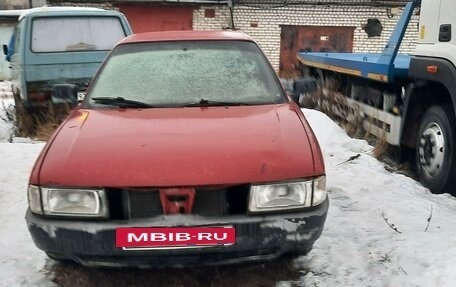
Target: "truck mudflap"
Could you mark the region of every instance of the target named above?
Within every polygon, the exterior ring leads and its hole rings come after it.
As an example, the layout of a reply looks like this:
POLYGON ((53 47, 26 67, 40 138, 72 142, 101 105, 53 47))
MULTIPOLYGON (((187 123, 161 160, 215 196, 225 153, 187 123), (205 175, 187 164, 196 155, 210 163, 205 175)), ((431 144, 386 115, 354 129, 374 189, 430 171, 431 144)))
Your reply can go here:
POLYGON ((288 254, 296 256, 306 254, 321 235, 330 201, 326 199, 324 203, 307 211, 283 214, 272 214, 257 216, 242 215, 219 217, 205 217, 194 215, 176 215, 158 216, 153 218, 124 221, 92 221, 66 220, 59 218, 46 218, 35 215, 28 211, 26 217, 29 230, 37 247, 46 252, 53 257, 75 261, 86 266, 125 267, 129 266, 138 267, 149 267, 153 266, 168 267, 178 267, 184 265, 219 265, 261 260, 269 260, 288 254), (116 228, 123 227, 158 227, 193 226, 233 226, 236 231, 236 241, 234 245, 202 247, 129 249, 116 247, 116 228))

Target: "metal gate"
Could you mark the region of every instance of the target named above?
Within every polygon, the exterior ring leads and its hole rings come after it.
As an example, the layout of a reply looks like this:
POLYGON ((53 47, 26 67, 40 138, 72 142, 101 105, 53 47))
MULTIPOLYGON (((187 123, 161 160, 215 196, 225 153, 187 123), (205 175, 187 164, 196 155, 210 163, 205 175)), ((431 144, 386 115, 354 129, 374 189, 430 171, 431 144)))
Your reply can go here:
POLYGON ((138 33, 156 31, 185 30, 192 30, 193 8, 189 6, 169 6, 147 5, 135 5, 119 5, 118 8, 127 18, 130 23, 134 33, 138 33))
POLYGON ((293 78, 299 75, 298 61, 296 55, 297 52, 352 52, 353 46, 354 27, 313 26, 293 26, 283 25, 281 29, 280 62, 279 71, 279 75, 284 78, 293 78))

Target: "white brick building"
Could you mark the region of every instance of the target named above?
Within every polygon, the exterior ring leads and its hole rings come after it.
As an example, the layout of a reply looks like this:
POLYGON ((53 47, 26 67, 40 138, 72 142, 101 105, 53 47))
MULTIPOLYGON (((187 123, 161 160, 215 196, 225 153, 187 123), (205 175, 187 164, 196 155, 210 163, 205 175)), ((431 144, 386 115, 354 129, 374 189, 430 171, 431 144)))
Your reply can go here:
POLYGON ((47 2, 44 0, 0 0, 0 10, 5 10, 22 9, 26 9, 28 8, 41 6, 45 4, 47 2))
MULTIPOLYGON (((260 45, 270 60, 274 68, 279 71, 281 59, 281 35, 285 26, 316 28, 321 27, 346 27, 353 30, 351 35, 352 41, 349 46, 352 52, 381 52, 401 13, 405 2, 401 1, 363 0, 258 0, 233 0, 232 12, 229 7, 229 1, 217 0, 180 0, 178 5, 192 8, 191 27, 196 30, 216 30, 230 28, 234 22, 234 28, 244 32, 253 37, 260 45), (369 38, 363 28, 367 21, 374 18, 379 20, 383 28, 381 36, 369 38), (231 20, 231 12, 233 16, 231 20)), ((168 0, 133 0, 105 1, 89 0, 77 1, 47 0, 52 5, 69 5, 92 6, 121 10, 125 7, 136 5, 155 7, 161 7, 165 5, 178 8, 173 0, 174 5, 168 0)), ((414 15, 408 29, 401 47, 401 52, 409 53, 413 52, 418 36, 418 15, 414 15)), ((126 14, 130 22, 135 21, 132 17, 126 14)), ((321 36, 322 40, 327 40, 326 36, 321 36)))

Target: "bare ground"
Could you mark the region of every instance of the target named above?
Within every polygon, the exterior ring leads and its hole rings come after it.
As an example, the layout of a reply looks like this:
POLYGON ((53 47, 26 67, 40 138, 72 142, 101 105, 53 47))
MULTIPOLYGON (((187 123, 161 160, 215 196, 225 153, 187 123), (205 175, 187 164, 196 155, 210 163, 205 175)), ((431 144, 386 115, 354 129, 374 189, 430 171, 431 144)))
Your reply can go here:
POLYGON ((262 263, 212 267, 201 267, 178 269, 136 269, 126 268, 122 269, 106 268, 88 268, 72 263, 57 263, 50 268, 54 283, 61 287, 72 286, 79 286, 83 287, 96 286, 127 286, 131 287, 142 286, 162 286, 183 287, 210 286, 231 287, 235 286, 256 287, 261 287, 276 286, 279 281, 294 281, 291 286, 297 286, 297 281, 305 272, 296 268, 293 264, 292 260, 288 258, 284 258, 276 260, 262 263))

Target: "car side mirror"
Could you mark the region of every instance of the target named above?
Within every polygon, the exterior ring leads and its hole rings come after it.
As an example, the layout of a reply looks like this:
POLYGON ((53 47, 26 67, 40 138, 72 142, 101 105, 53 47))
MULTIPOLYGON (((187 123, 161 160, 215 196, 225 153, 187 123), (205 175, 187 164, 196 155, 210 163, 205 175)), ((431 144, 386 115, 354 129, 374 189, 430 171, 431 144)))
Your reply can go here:
POLYGON ((293 83, 293 88, 292 99, 299 105, 301 101, 301 96, 304 95, 308 95, 317 91, 319 86, 317 80, 314 78, 299 78, 301 79, 296 79, 293 83))
POLYGON ((53 86, 52 91, 51 99, 53 104, 65 104, 71 107, 77 106, 78 102, 78 91, 76 85, 72 84, 57 84, 53 86))

